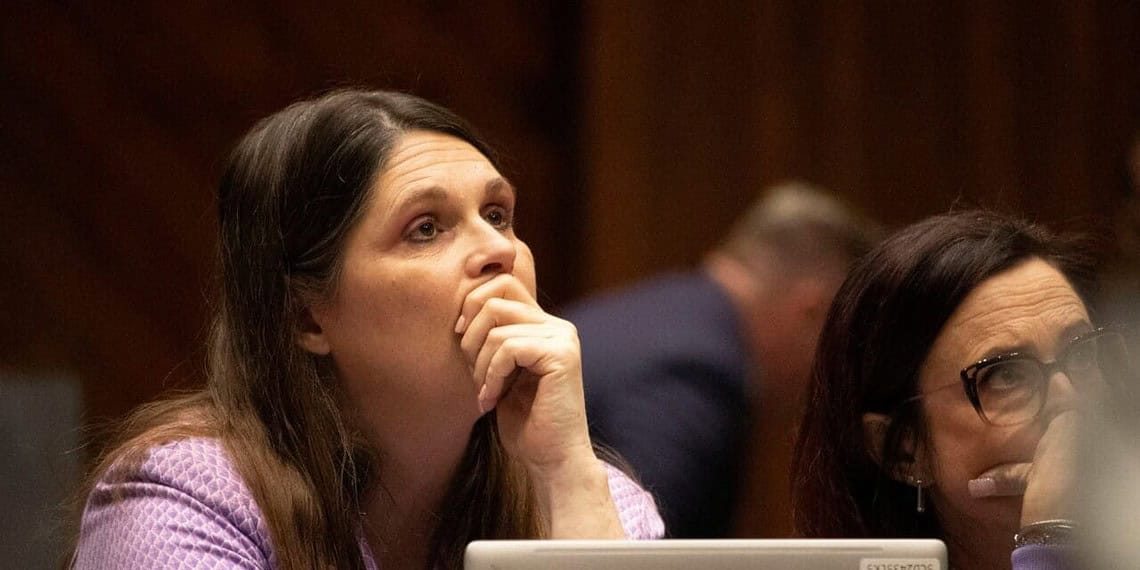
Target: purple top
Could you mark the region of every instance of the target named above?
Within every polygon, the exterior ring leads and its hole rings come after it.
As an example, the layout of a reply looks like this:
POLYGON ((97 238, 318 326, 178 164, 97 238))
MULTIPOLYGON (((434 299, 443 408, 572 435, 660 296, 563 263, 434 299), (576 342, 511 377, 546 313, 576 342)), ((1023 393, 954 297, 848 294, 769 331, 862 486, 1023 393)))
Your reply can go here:
POLYGON ((1074 548, 1066 545, 1026 545, 1013 550, 1011 557, 1012 570, 1061 570, 1078 568, 1074 548))
MULTIPOLYGON (((97 483, 87 501, 75 558, 75 568, 116 569, 174 568, 230 569, 273 569, 276 565, 268 528, 255 501, 217 439, 189 438, 154 448, 139 469, 111 482, 105 478, 97 483)), ((660 538, 664 533, 664 526, 651 495, 618 470, 607 464, 610 489, 627 537, 633 539, 660 538)), ((361 548, 366 568, 376 570, 377 565, 366 542, 361 540, 361 548)))

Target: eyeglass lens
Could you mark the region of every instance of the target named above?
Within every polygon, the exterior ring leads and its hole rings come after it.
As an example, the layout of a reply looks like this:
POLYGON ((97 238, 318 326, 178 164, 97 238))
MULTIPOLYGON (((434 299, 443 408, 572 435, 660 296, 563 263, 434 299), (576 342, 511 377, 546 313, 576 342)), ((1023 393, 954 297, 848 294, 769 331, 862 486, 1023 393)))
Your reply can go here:
POLYGON ((1129 367, 1127 345, 1123 336, 1115 332, 1104 332, 1076 342, 1062 355, 1058 364, 1050 366, 1030 357, 1016 357, 995 362, 978 370, 976 376, 978 398, 982 413, 989 422, 996 425, 1011 425, 1032 421, 1041 411, 1047 397, 1049 378, 1058 369, 1066 374, 1073 385, 1082 395, 1095 396, 1103 391, 1107 382, 1115 384, 1121 382, 1129 367))

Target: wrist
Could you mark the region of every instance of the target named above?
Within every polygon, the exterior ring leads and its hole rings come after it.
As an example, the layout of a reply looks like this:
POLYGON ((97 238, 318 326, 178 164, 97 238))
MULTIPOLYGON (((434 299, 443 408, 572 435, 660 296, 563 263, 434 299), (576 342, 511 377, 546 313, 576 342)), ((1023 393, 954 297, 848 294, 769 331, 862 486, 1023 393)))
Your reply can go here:
POLYGON ((535 456, 523 456, 519 458, 535 485, 562 485, 593 470, 599 462, 591 444, 588 440, 560 445, 552 445, 547 447, 544 452, 535 456))
POLYGON ((604 483, 608 489, 608 482, 603 465, 590 449, 589 453, 577 454, 554 463, 526 464, 526 468, 535 490, 542 504, 549 504, 559 497, 581 493, 585 490, 598 490, 604 483))
POLYGON ((562 464, 556 470, 547 466, 543 469, 529 471, 539 505, 549 525, 550 538, 574 538, 579 539, 602 538, 625 538, 609 488, 609 481, 605 466, 591 452, 589 456, 562 464))

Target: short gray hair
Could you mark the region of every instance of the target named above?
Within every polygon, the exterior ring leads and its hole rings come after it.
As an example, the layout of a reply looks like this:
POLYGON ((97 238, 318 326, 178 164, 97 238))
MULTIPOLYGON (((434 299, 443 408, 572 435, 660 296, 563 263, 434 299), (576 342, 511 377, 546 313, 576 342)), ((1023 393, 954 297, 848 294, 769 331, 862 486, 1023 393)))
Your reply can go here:
POLYGON ((883 231, 877 224, 857 213, 829 192, 802 181, 789 181, 771 187, 765 190, 736 222, 719 247, 719 251, 747 264, 763 252, 773 256, 787 269, 800 273, 817 272, 835 268, 843 272, 853 261, 867 252, 881 239, 883 231))

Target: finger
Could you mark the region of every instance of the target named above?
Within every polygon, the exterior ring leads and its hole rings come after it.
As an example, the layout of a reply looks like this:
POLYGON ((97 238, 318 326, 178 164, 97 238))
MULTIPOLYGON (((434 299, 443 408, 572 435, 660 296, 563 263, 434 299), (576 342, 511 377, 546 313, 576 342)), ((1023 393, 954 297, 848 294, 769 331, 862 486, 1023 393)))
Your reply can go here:
POLYGON ((540 380, 557 367, 549 364, 560 361, 569 362, 573 348, 557 338, 543 338, 531 336, 516 336, 505 340, 489 361, 484 384, 485 389, 481 391, 481 401, 485 409, 491 409, 511 388, 511 384, 515 382, 523 371, 540 380))
POLYGON ((506 325, 525 323, 539 323, 552 318, 538 307, 515 301, 498 298, 487 299, 483 306, 470 320, 461 338, 460 343, 461 348, 470 360, 474 361, 485 343, 489 333, 496 328, 506 325))
MULTIPOLYGON (((510 389, 512 385, 524 368, 519 361, 519 357, 523 354, 524 346, 533 343, 534 339, 526 337, 513 337, 505 340, 489 359, 484 378, 483 386, 479 394, 479 406, 481 410, 492 410, 498 402, 510 389)), ((535 350, 529 348, 525 351, 533 355, 535 350)))
POLYGON ((516 301, 537 307, 538 303, 524 284, 511 274, 500 274, 480 285, 467 294, 463 302, 456 324, 455 331, 460 334, 464 332, 469 324, 487 301, 493 298, 499 298, 516 301))
POLYGON ((1032 467, 1032 463, 1008 463, 996 467, 987 471, 977 478, 968 482, 968 489, 971 496, 975 498, 1010 496, 1019 496, 1024 494, 1032 467))
POLYGON ((557 328, 544 324, 524 323, 498 326, 487 333, 486 339, 477 350, 472 371, 475 385, 481 388, 485 383, 495 355, 499 354, 504 344, 509 340, 513 338, 553 339, 562 333, 557 328))
POLYGON ((1060 446, 1065 446, 1069 449, 1075 448, 1080 432, 1081 415, 1075 410, 1067 409, 1058 414, 1050 420, 1042 437, 1038 444, 1037 451, 1037 456, 1047 453, 1053 448, 1060 446))

